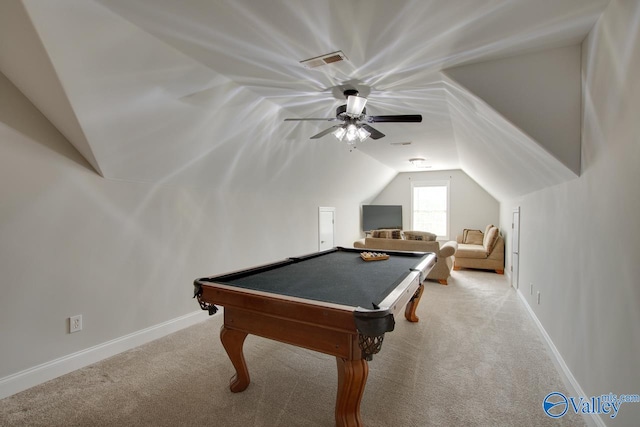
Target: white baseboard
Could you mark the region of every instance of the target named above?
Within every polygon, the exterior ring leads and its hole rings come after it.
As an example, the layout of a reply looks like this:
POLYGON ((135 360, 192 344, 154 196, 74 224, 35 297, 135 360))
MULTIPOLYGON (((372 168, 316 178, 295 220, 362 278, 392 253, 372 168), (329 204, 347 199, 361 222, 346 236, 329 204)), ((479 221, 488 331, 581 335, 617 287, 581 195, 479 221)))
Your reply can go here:
POLYGON ((206 320, 210 316, 204 311, 197 311, 147 328, 115 339, 62 357, 27 369, 0 379, 0 399, 4 398, 73 371, 162 337, 206 320))
MULTIPOLYGON (((527 310, 537 327, 548 349, 555 366, 562 378, 565 385, 568 389, 569 394, 573 396, 587 396, 565 362, 555 345, 537 317, 520 289, 517 289, 516 292, 524 304, 527 310)), ((598 415, 582 415, 588 426, 593 427, 606 427, 606 425, 598 415)))

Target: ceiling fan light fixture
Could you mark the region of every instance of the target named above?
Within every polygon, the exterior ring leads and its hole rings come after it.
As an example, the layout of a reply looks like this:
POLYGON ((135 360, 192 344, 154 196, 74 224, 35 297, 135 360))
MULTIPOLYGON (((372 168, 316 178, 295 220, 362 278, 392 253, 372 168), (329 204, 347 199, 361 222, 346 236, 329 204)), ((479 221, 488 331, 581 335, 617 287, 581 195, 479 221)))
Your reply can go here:
POLYGON ((353 123, 349 123, 342 126, 338 128, 331 133, 340 141, 346 141, 350 145, 352 145, 359 141, 361 142, 365 140, 371 135, 369 131, 358 125, 353 123))
POLYGON ((361 142, 368 138, 371 134, 367 130, 362 127, 359 127, 357 130, 357 136, 360 141, 361 142))
POLYGON ((340 127, 333 132, 332 133, 338 140, 342 141, 347 131, 343 125, 342 127, 340 127))
POLYGON ((348 142, 355 141, 355 140, 358 136, 358 129, 356 125, 354 124, 348 124, 346 128, 346 134, 345 136, 348 142))
POLYGON ((346 113, 351 117, 357 118, 361 115, 363 111, 367 101, 367 99, 356 95, 352 95, 347 97, 347 102, 346 113))
POLYGON ((354 145, 358 139, 361 142, 369 138, 376 140, 382 138, 386 135, 367 123, 418 123, 422 121, 422 116, 418 114, 408 115, 391 115, 369 116, 365 107, 367 102, 367 98, 359 96, 358 90, 353 88, 347 88, 342 91, 347 101, 347 104, 339 105, 336 109, 335 118, 284 118, 285 121, 305 120, 324 121, 339 121, 343 124, 328 128, 321 132, 310 137, 310 139, 319 139, 331 133, 340 141, 346 140, 350 145, 354 145))

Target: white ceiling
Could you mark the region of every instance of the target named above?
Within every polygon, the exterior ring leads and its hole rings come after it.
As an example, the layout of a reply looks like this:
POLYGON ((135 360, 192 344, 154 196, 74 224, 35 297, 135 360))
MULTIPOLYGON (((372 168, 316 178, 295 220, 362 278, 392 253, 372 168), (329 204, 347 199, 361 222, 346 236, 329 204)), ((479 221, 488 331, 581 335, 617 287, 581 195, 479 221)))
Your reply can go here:
MULTIPOLYGON (((469 130, 457 104, 464 96, 482 104, 479 112, 497 128, 496 141, 527 129, 523 144, 536 145, 535 121, 522 126, 511 117, 504 119, 473 93, 452 96, 452 92, 469 90, 441 72, 451 68, 580 43, 592 27, 609 0, 366 0, 263 1, 247 0, 56 0, 3 0, 0 10, 0 37, 19 42, 0 45, 0 70, 38 107, 103 176, 126 179, 153 179, 214 149, 207 145, 215 133, 233 126, 250 129, 245 117, 260 117, 312 144, 339 144, 330 134, 319 140, 305 139, 332 124, 328 122, 282 122, 283 117, 331 117, 340 103, 340 88, 355 87, 368 96, 368 114, 423 114, 423 123, 375 124, 387 137, 358 144, 358 149, 399 172, 415 170, 407 160, 412 157, 427 157, 434 170, 463 168, 482 185, 493 187, 497 178, 485 176, 464 153, 474 130, 469 130), (344 52, 349 61, 308 70, 298 61, 339 50, 344 52), (391 145, 409 141, 409 146, 391 145)), ((548 166, 563 180, 578 172, 573 165, 564 161, 548 166)), ((524 188, 498 188, 492 191, 496 197, 514 197, 524 188)))

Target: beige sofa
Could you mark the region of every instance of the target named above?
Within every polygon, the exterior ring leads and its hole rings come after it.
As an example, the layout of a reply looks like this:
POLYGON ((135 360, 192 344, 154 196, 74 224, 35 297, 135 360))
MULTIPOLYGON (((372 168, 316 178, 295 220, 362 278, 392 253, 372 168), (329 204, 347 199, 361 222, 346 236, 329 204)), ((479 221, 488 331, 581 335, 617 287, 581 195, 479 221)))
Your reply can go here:
POLYGON ((463 268, 494 270, 499 274, 504 274, 504 254, 505 248, 503 239, 498 228, 488 224, 484 232, 477 230, 464 230, 462 235, 457 236, 458 249, 455 256, 454 269, 459 270, 463 268))
POLYGON ((446 242, 441 247, 439 241, 428 241, 387 238, 369 237, 354 242, 353 246, 356 248, 362 248, 376 250, 427 252, 432 252, 436 254, 436 263, 427 276, 427 279, 436 280, 441 284, 446 285, 454 264, 454 256, 456 252, 458 244, 453 241, 446 242))

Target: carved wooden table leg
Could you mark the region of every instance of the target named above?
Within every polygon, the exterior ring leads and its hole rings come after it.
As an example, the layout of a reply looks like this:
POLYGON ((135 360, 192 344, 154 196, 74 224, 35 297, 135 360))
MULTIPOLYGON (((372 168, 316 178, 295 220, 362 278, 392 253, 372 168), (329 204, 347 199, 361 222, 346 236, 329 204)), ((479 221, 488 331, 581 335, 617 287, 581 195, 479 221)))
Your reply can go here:
POLYGON ((231 378, 230 385, 230 390, 233 392, 240 392, 245 390, 248 386, 250 382, 249 374, 243 353, 243 344, 246 337, 247 333, 232 329, 228 329, 223 325, 220 332, 220 339, 237 373, 231 378))
POLYGON ((338 388, 335 414, 336 422, 336 426, 341 427, 363 426, 360 416, 360 404, 364 391, 368 374, 368 365, 367 361, 363 359, 353 360, 346 360, 336 356, 338 372, 338 388))
POLYGON ((418 322, 419 318, 417 317, 416 312, 417 308, 424 290, 424 286, 425 285, 421 284, 414 295, 411 299, 407 304, 405 310, 405 317, 408 321, 413 322, 418 322))

